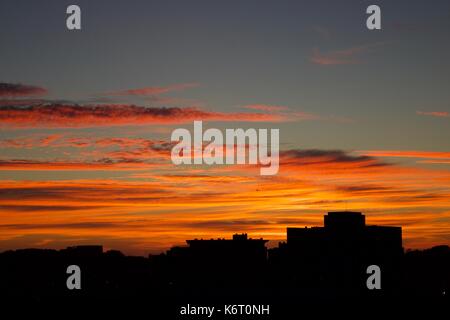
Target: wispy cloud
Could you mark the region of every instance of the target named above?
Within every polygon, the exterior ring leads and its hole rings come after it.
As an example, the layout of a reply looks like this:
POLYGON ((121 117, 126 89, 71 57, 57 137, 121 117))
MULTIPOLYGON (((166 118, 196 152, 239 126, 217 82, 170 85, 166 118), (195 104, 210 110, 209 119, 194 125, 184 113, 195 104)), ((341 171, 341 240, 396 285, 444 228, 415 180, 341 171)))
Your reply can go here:
POLYGON ((422 160, 418 161, 418 163, 431 164, 450 164, 450 159, 448 160, 441 160, 435 159, 433 160, 422 160))
POLYGON ((255 110, 272 112, 281 111, 285 111, 289 109, 288 107, 284 106, 273 105, 261 104, 254 104, 250 105, 247 105, 243 106, 243 108, 248 109, 255 110))
POLYGON ((101 159, 92 161, 73 161, 69 160, 51 161, 40 161, 16 159, 8 160, 0 160, 0 171, 7 171, 11 170, 20 171, 112 171, 127 171, 144 170, 156 167, 154 166, 162 167, 163 164, 150 163, 152 159, 145 159, 148 161, 144 161, 129 159, 123 159, 107 158, 105 157, 101 159))
POLYGON ((318 48, 314 48, 310 59, 314 64, 325 65, 337 65, 358 64, 362 62, 360 58, 361 55, 370 51, 385 44, 381 42, 380 43, 376 43, 357 46, 351 47, 346 49, 329 51, 330 52, 321 52, 318 48))
POLYGON ((450 164, 450 152, 442 151, 444 152, 434 151, 422 151, 400 150, 372 150, 370 151, 357 151, 357 153, 362 154, 367 156, 378 157, 408 158, 415 159, 417 163, 424 164, 450 164), (424 158, 426 160, 420 160, 424 158))
POLYGON ((201 107, 205 105, 205 101, 204 103, 203 101, 196 99, 173 97, 161 96, 156 95, 152 96, 144 97, 144 101, 147 102, 151 103, 152 105, 167 106, 180 106, 178 107, 194 106, 201 107))
POLYGON ((277 105, 259 104, 253 104, 249 105, 245 105, 241 108, 252 110, 262 111, 271 114, 276 114, 290 121, 318 120, 325 120, 330 117, 325 117, 317 115, 312 113, 301 111, 295 111, 286 106, 277 105))
POLYGON ((427 112, 421 111, 417 111, 415 112, 419 115, 427 116, 440 117, 450 117, 450 113, 446 111, 433 111, 427 112))
POLYGON ((0 97, 26 97, 30 96, 43 95, 47 93, 47 90, 44 88, 30 85, 26 85, 17 83, 16 84, 10 83, 0 83, 0 97))
POLYGON ((49 102, 49 101, 42 99, 21 99, 13 98, 11 99, 0 99, 0 107, 5 106, 20 106, 29 105, 44 104, 49 102))
POLYGON ((363 154, 367 156, 380 157, 394 157, 415 158, 438 159, 450 159, 450 152, 443 152, 425 151, 403 150, 370 150, 366 151, 357 151, 358 153, 363 154))
POLYGON ((298 173, 301 172, 308 174, 314 173, 320 175, 335 174, 339 173, 344 175, 349 174, 351 170, 355 175, 359 172, 364 174, 379 171, 385 171, 389 164, 371 156, 363 155, 356 155, 340 150, 321 150, 311 149, 309 150, 286 150, 280 152, 280 169, 285 171, 298 173))
POLYGON ((197 83, 185 83, 183 84, 177 84, 166 86, 144 87, 143 88, 131 89, 120 91, 109 92, 108 94, 113 95, 122 95, 143 96, 151 96, 158 95, 170 92, 179 91, 187 89, 194 88, 201 85, 197 83))

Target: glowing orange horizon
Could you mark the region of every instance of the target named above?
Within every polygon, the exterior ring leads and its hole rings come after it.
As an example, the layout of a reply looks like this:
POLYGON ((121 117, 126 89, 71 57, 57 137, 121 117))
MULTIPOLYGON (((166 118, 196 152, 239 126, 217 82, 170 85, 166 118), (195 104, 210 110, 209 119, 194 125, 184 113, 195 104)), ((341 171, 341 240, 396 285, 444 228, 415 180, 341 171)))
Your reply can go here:
MULTIPOLYGON (((282 152, 280 174, 270 178, 258 176, 256 168, 241 166, 206 167, 200 168, 189 167, 179 168, 166 164, 131 164, 130 171, 118 171, 126 175, 127 179, 73 179, 56 181, 26 180, 0 180, 0 206, 1 250, 28 247, 60 247, 83 243, 102 243, 108 248, 117 248, 129 253, 140 254, 162 251, 173 245, 184 244, 185 239, 227 237, 236 232, 246 232, 255 237, 263 237, 269 240, 284 240, 286 226, 321 226, 324 212, 343 209, 361 211, 367 216, 367 224, 403 226, 404 246, 408 248, 429 247, 434 245, 450 243, 450 171, 384 164, 375 158, 356 157, 342 160, 333 153, 302 153, 282 152)), ((88 163, 81 166, 56 166, 51 163, 44 167, 29 166, 28 170, 103 170, 88 163)), ((4 171, 17 170, 13 167, 3 167, 4 171)))

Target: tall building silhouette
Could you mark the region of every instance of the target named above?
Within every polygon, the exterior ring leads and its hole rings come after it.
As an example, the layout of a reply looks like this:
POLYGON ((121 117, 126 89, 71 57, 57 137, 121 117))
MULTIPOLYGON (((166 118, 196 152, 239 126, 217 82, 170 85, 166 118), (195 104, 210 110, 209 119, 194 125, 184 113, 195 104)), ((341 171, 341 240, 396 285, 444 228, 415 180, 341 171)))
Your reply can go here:
POLYGON ((402 243, 402 232, 401 227, 380 226, 366 226, 365 217, 361 212, 330 212, 324 216, 324 227, 287 228, 287 243, 280 245, 279 252, 275 252, 279 260, 285 263, 291 273, 296 274, 296 269, 299 276, 297 285, 317 287, 318 283, 321 287, 337 289, 341 292, 360 290, 366 290, 367 266, 376 265, 381 268, 383 277, 383 289, 390 290, 396 286, 397 277, 403 252, 402 243))

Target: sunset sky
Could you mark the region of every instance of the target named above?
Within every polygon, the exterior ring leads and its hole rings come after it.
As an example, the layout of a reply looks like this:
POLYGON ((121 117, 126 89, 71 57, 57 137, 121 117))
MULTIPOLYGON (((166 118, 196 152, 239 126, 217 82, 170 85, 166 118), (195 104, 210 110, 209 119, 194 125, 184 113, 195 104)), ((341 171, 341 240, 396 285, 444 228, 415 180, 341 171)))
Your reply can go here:
POLYGON ((382 30, 369 31, 365 25, 367 1, 1 1, 0 7, 0 251, 19 248, 59 248, 80 244, 100 244, 132 254, 157 253, 190 238, 230 237, 234 232, 247 232, 252 237, 284 241, 287 226, 319 226, 326 211, 351 210, 364 212, 368 224, 403 226, 404 248, 419 248, 450 243, 450 1, 376 1, 382 10, 382 30), (178 127, 192 129, 194 120, 202 120, 205 128, 280 128, 280 170, 276 176, 260 176, 258 166, 238 165, 208 166, 176 166, 171 163, 171 132, 178 127), (82 8, 82 31, 66 30, 66 7, 74 2, 82 8))

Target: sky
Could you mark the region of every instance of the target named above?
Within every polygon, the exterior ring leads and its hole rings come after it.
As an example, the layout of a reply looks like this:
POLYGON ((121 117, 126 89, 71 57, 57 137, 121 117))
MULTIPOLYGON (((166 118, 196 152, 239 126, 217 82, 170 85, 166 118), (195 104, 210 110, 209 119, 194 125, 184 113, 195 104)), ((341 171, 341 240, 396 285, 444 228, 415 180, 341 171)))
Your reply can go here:
POLYGON ((382 30, 367 30, 365 10, 373 1, 36 1, 0 1, 0 250, 32 247, 61 248, 71 245, 96 243, 132 254, 157 253, 190 238, 230 237, 235 231, 276 241, 285 239, 286 226, 321 226, 324 213, 335 210, 354 210, 366 213, 368 224, 403 226, 404 248, 421 248, 450 243, 450 34, 450 3, 446 1, 377 1, 382 13, 382 30), (208 166, 174 166, 170 160, 171 132, 178 127, 192 129, 194 120, 202 120, 205 128, 276 128, 280 130, 280 170, 276 176, 260 176, 258 166, 240 165, 208 166), (82 30, 69 31, 66 27, 66 6, 77 3, 81 9, 82 30))

